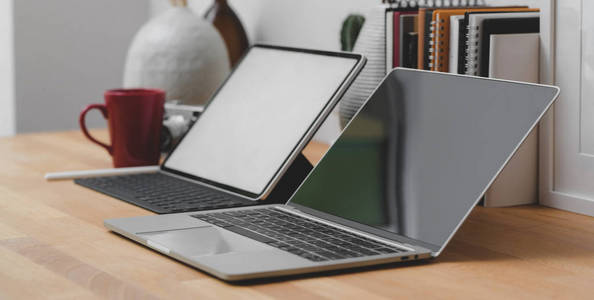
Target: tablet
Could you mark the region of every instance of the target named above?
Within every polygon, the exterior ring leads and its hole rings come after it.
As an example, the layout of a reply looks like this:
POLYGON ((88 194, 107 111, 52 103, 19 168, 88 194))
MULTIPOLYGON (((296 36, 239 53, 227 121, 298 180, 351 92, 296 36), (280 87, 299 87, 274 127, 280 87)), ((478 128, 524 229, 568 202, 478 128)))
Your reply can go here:
POLYGON ((202 114, 162 165, 164 170, 191 178, 214 187, 255 199, 260 199, 267 194, 307 143, 365 64, 365 59, 359 54, 299 49, 274 46, 257 45, 252 47, 225 81, 212 97, 202 114))

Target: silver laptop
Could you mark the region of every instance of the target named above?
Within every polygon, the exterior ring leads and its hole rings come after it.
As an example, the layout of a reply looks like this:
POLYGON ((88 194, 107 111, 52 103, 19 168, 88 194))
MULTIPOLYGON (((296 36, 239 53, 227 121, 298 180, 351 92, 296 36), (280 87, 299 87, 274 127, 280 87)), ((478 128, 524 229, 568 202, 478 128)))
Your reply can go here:
POLYGON ((277 186, 290 186, 294 190, 308 173, 312 165, 285 176, 297 163, 308 164, 300 154, 318 128, 329 114, 365 64, 366 59, 357 53, 333 52, 255 44, 248 52, 213 96, 202 114, 161 166, 146 170, 146 174, 77 179, 76 183, 140 206, 158 213, 171 213, 256 205, 262 203, 263 198, 272 203, 285 203, 293 192, 272 194, 277 186))
POLYGON ((225 280, 232 281, 431 258, 439 255, 472 209, 519 146, 560 93, 557 87, 399 68, 391 72, 369 98, 287 204, 105 220, 107 228, 139 243, 225 280))

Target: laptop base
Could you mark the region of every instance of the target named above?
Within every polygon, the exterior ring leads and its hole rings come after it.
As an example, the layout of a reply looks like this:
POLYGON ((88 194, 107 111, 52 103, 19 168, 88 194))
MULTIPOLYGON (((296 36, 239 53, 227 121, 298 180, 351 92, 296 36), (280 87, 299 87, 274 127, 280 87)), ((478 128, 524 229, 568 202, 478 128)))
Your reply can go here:
POLYGON ((148 173, 128 175, 75 179, 75 183, 80 185, 160 214, 205 210, 256 205, 257 201, 252 201, 225 193, 159 172, 155 173, 148 173))
MULTIPOLYGON (((388 253, 376 253, 364 256, 337 254, 342 256, 331 257, 326 251, 336 251, 344 246, 325 246, 332 247, 317 255, 325 260, 318 261, 306 258, 304 253, 296 254, 294 249, 270 244, 253 238, 254 234, 266 235, 273 239, 272 233, 264 231, 259 232, 249 229, 250 225, 243 225, 245 230, 237 230, 239 225, 221 227, 199 219, 198 216, 211 213, 203 212, 195 213, 194 212, 153 216, 146 216, 105 220, 103 225, 110 230, 149 248, 226 281, 240 281, 326 271, 392 263, 427 259, 433 257, 428 249, 414 245, 405 245, 410 251, 396 251, 388 253)), ((269 205, 249 208, 218 209, 215 213, 232 214, 280 208, 291 210, 285 205, 269 205)), ((284 229, 292 230, 293 225, 287 224, 284 229)), ((293 233, 292 238, 297 239, 297 235, 293 233)), ((366 245, 358 245, 356 250, 366 245)))

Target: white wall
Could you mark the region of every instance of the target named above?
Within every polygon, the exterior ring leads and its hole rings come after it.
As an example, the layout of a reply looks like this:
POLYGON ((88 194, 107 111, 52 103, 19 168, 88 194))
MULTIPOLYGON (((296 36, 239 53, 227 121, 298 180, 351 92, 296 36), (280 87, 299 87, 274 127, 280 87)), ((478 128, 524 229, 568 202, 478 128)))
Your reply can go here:
MULTIPOLYGON (((16 131, 21 132, 60 130, 78 128, 78 115, 82 108, 90 103, 103 102, 102 95, 105 89, 121 87, 124 60, 128 46, 134 34, 149 16, 149 1, 145 0, 122 1, 116 0, 86 1, 74 0, 14 0, 14 44, 15 66, 16 131)), ((105 126, 105 121, 95 112, 89 122, 91 126, 105 126)), ((6 0, 1 0, 3 7, 6 0)))
MULTIPOLYGON (((367 9, 377 5, 381 1, 359 0, 302 0, 298 1, 290 0, 229 0, 230 4, 241 19, 247 32, 251 42, 262 42, 273 43, 290 46, 309 47, 330 50, 340 50, 339 33, 343 19, 350 13, 362 13, 367 9)), ((213 0, 189 0, 190 6, 197 14, 202 15, 213 0)), ((169 6, 169 1, 163 0, 152 0, 152 15, 157 14, 169 6)))
MULTIPOLYGON (((229 0, 230 4, 241 19, 248 36, 250 43, 268 43, 288 46, 312 48, 328 50, 340 50, 340 28, 345 17, 351 13, 363 13, 370 8, 378 5, 381 1, 359 0, 303 0, 299 1, 291 0, 229 0)), ((317 134, 314 139, 325 142, 331 142, 339 135, 339 124, 337 112, 333 113, 317 134)), ((202 15, 212 2, 211 0, 189 0, 190 6, 197 14, 202 15)), ((162 0, 151 0, 153 16, 168 8, 170 1, 162 0)))
POLYGON ((0 136, 5 136, 14 134, 15 130, 14 101, 14 79, 13 56, 13 20, 12 16, 13 10, 13 0, 4 0, 0 2, 0 136))

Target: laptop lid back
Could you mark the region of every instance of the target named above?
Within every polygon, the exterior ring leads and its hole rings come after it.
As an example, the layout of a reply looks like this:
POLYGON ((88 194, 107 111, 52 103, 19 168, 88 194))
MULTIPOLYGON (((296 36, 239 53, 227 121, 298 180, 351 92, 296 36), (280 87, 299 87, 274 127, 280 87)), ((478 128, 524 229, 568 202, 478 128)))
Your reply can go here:
POLYGON ((335 217, 335 221, 390 238, 403 237, 407 240, 418 241, 438 255, 495 178, 558 95, 559 91, 556 87, 400 68, 390 72, 290 200, 289 205, 335 217))
POLYGON ((365 59, 361 55, 350 53, 341 53, 272 46, 256 45, 251 48, 211 99, 203 113, 162 165, 164 170, 185 176, 221 189, 255 199, 265 196, 312 136, 365 63, 365 59))

